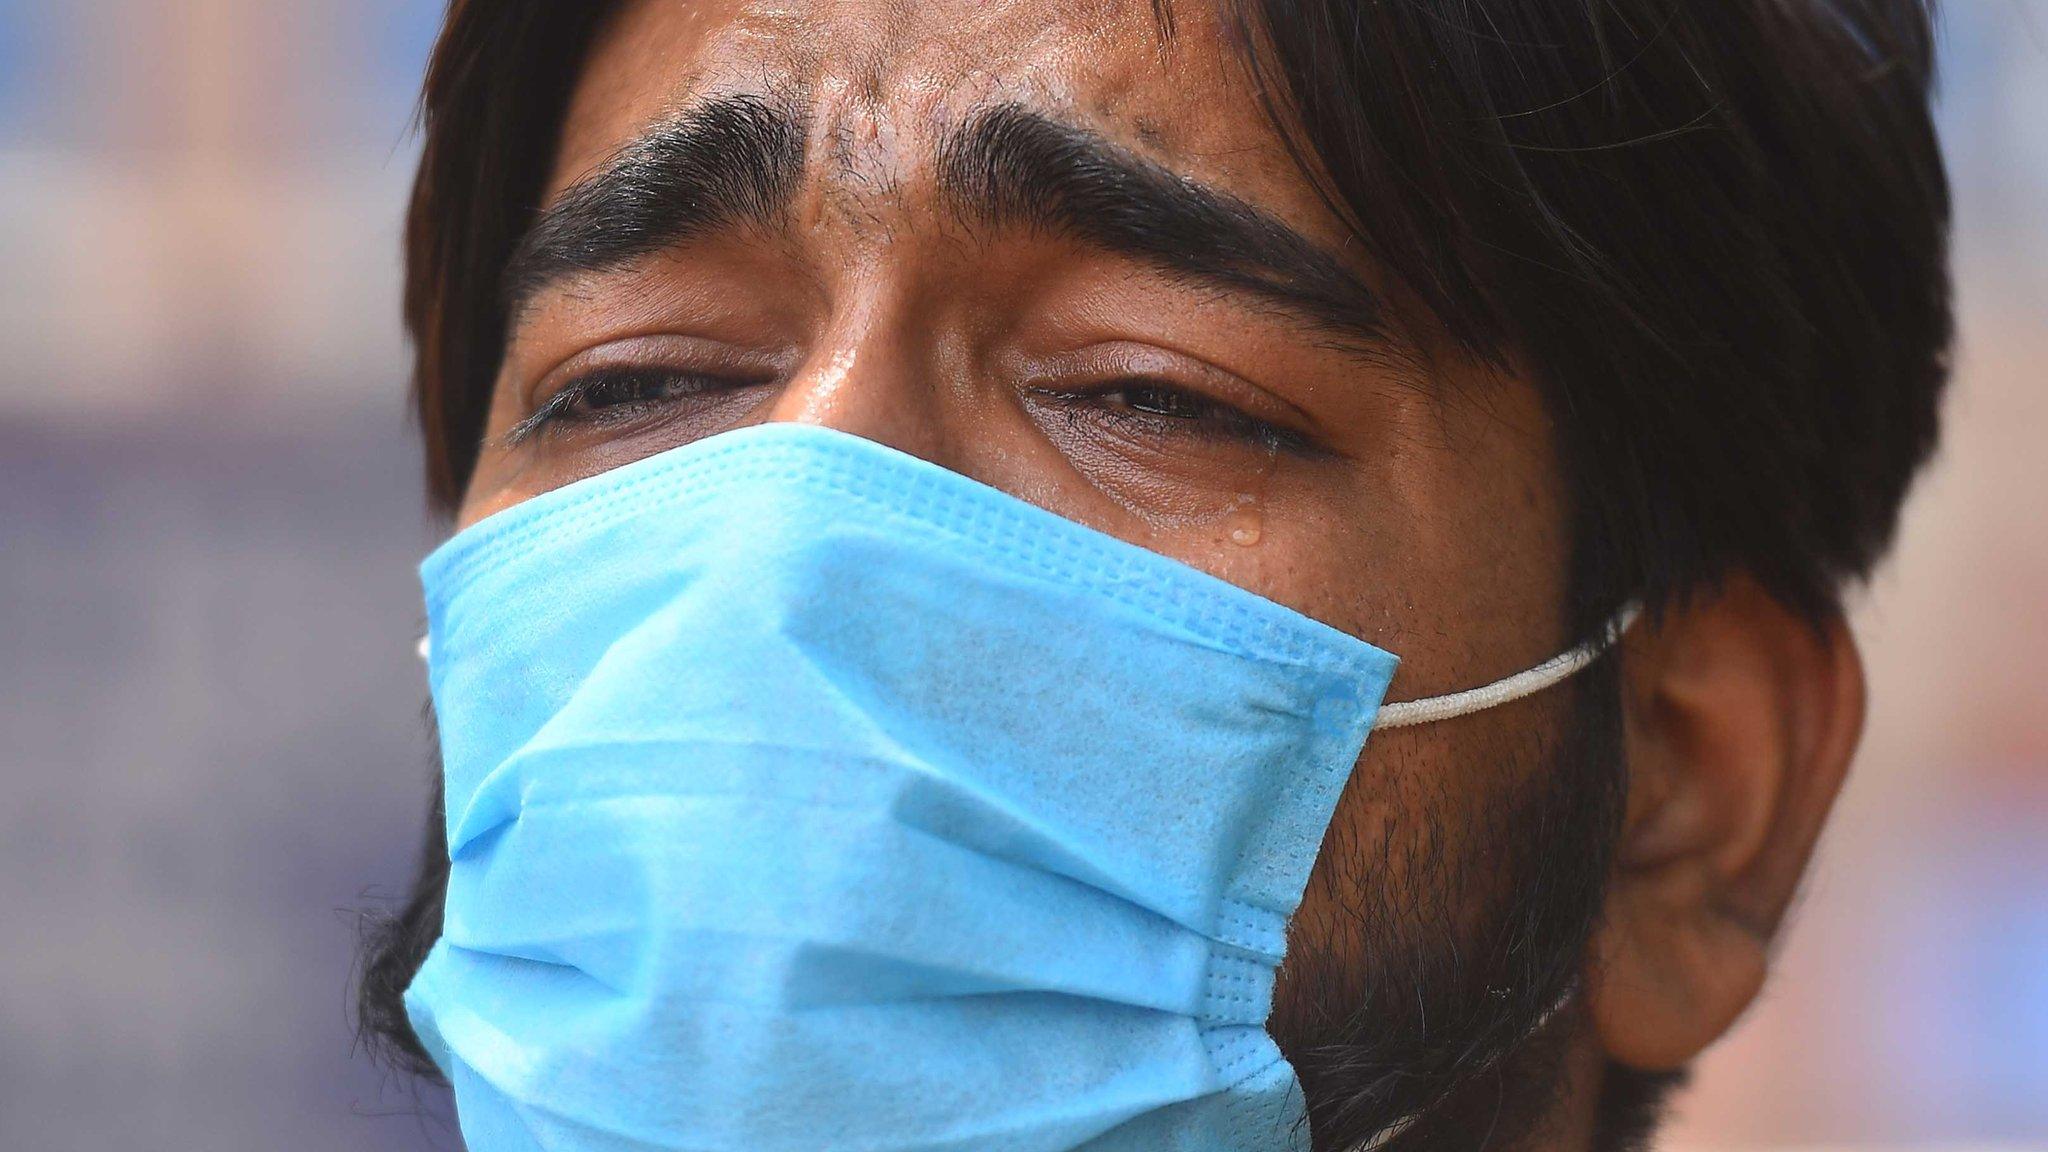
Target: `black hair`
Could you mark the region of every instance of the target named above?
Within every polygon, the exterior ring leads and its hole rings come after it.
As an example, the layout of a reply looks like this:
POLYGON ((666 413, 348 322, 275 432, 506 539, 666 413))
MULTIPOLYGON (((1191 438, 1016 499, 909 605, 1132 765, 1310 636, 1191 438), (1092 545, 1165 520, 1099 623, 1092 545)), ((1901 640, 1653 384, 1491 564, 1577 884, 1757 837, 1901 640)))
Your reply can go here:
MULTIPOLYGON (((1866 574, 1889 543, 1909 482, 1935 445, 1951 335, 1947 187, 1929 110, 1934 38, 1931 0, 1228 0, 1251 79, 1306 172, 1376 263, 1462 349, 1527 374, 1552 412, 1572 523, 1568 619, 1588 635, 1628 598, 1656 607, 1708 591, 1740 571, 1813 621, 1836 614, 1844 585, 1866 574)), ((415 391, 434 506, 452 510, 476 464, 506 328, 500 287, 507 263, 535 218, 565 108, 588 44, 613 5, 582 0, 453 0, 421 99, 425 141, 406 234, 406 318, 415 343, 415 391)), ((410 902, 367 941, 360 1020, 413 1068, 426 1067, 397 999, 438 933, 447 866, 436 817, 410 902)), ((1604 1126, 1617 1147, 1646 1133, 1661 1082, 1621 1076, 1604 1126)))
MULTIPOLYGON (((1889 542, 1908 483, 1935 443, 1951 333, 1947 188, 1929 110, 1934 38, 1929 0, 1311 0, 1230 0, 1259 90, 1320 190, 1376 260, 1463 346, 1526 369, 1553 410, 1575 517, 1577 623, 1588 633, 1625 597, 1661 604, 1742 570, 1812 617, 1831 612, 1843 582, 1865 574, 1889 542)), ((451 510, 474 468, 504 337, 501 275, 535 216, 565 107, 588 43, 612 5, 545 0, 454 0, 421 100, 426 139, 407 228, 406 318, 415 343, 415 390, 434 505, 451 510)))
POLYGON ((1259 0, 1240 9, 1255 68, 1306 169, 1368 250, 1461 345, 1493 358, 1512 352, 1547 396, 1575 518, 1576 623, 1584 633, 1627 597, 1658 606, 1742 570, 1811 619, 1834 612, 1843 582, 1864 575, 1889 543, 1909 481, 1935 445, 1951 335, 1947 185, 1928 105, 1933 63, 1932 10, 1924 0, 1490 0, 1481 3, 1259 0))

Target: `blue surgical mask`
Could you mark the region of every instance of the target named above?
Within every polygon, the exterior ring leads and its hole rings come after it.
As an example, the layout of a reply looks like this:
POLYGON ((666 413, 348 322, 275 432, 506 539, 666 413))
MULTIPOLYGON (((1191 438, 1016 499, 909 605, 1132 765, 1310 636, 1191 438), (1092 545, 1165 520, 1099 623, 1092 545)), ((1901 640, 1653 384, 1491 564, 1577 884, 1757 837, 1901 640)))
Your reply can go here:
MULTIPOLYGON (((772 423, 703 440, 542 495, 460 533, 424 563, 451 858, 443 935, 405 997, 415 1029, 451 1082, 472 1152, 819 1152, 1219 1151, 1307 1147, 1301 1087, 1264 1026, 1286 933, 1340 792, 1374 723, 1397 660, 1380 649, 1242 589, 881 445, 812 426, 772 423)), ((1429 720, 1511 698, 1570 673, 1583 651, 1478 693, 1408 705, 1394 722, 1429 720)))

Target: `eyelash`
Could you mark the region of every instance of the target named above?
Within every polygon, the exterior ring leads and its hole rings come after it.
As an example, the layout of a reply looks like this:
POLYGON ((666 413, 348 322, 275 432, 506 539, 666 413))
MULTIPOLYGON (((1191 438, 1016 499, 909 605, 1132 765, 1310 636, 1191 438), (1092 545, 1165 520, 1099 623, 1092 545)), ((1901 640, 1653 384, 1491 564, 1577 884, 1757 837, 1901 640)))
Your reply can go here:
POLYGON ((1087 389, 1042 389, 1039 394, 1072 411, 1094 407, 1114 421, 1144 434, 1188 435, 1223 443, 1252 446, 1267 451, 1311 452, 1313 447, 1301 433, 1265 421, 1229 404, 1193 390, 1149 378, 1137 377, 1114 380, 1087 389))
POLYGON ((616 367, 597 370, 568 383, 544 401, 506 435, 507 444, 517 444, 552 427, 597 421, 616 410, 648 408, 681 398, 755 386, 763 381, 656 367, 616 367), (638 389, 641 393, 588 408, 581 407, 608 389, 638 389), (687 387, 671 388, 680 381, 687 387))
MULTIPOLYGON (((1076 415, 1084 408, 1093 408, 1121 424, 1147 434, 1192 435, 1220 442, 1253 446, 1268 451, 1313 452, 1313 445, 1300 433, 1262 420, 1233 406, 1189 389, 1147 378, 1135 377, 1109 381, 1099 386, 1077 389, 1039 389, 1038 394, 1076 415)), ((506 435, 507 444, 517 444, 552 427, 602 420, 609 411, 649 408, 681 398, 755 386, 764 382, 656 367, 614 367, 599 370, 573 380, 550 396, 506 435), (586 404, 608 390, 627 390, 629 395, 589 408, 586 404)))

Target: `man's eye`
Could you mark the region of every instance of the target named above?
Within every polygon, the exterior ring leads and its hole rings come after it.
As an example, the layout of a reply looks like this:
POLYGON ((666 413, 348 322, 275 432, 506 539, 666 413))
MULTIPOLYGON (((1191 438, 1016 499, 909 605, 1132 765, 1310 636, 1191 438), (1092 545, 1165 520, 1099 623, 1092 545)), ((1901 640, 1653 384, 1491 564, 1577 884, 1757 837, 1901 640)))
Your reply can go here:
POLYGON ((587 413, 628 405, 668 399, 683 393, 700 391, 701 378, 662 372, 625 372, 602 375, 576 386, 576 393, 571 402, 571 408, 587 413))
POLYGON ((574 380, 554 393, 508 433, 507 442, 516 443, 550 425, 598 422, 685 399, 738 390, 760 384, 761 380, 711 375, 666 368, 623 368, 603 369, 574 380))
POLYGON ((1152 436, 1182 436, 1250 444, 1269 450, 1287 448, 1301 436, 1198 392, 1155 381, 1127 380, 1088 390, 1055 392, 1051 395, 1070 410, 1091 409, 1131 431, 1152 436))

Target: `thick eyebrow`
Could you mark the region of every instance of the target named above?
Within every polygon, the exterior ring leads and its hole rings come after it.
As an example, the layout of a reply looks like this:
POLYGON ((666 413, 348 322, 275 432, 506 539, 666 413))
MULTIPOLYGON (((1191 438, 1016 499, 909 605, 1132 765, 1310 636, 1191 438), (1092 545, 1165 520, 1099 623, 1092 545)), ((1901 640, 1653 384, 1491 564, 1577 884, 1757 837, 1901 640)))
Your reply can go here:
POLYGON ((991 228, 1021 227, 1042 229, 1228 292, 1253 294, 1319 327, 1371 346, 1387 342, 1383 303, 1334 253, 1266 212, 1137 155, 1088 130, 1060 122, 1012 103, 981 110, 944 138, 939 149, 938 182, 941 195, 962 220, 991 228))
MULTIPOLYGON (((937 176, 940 195, 959 218, 983 226, 1040 228, 1226 291, 1255 295, 1341 337, 1379 347, 1387 341, 1381 300, 1334 254, 1271 215, 1235 197, 1210 189, 1087 131, 1010 103, 983 109, 941 139, 937 176)), ((713 231, 742 224, 774 226, 792 201, 803 177, 806 134, 787 106, 754 95, 731 95, 701 102, 626 146, 594 174, 577 182, 544 209, 507 262, 501 289, 508 317, 542 290, 569 276, 606 272, 713 231)))
POLYGON ((713 230, 745 224, 771 226, 785 213, 801 182, 805 157, 805 137, 800 122, 784 107, 754 95, 730 95, 703 101, 631 142, 594 174, 575 183, 542 212, 508 260, 500 288, 507 315, 514 317, 537 292, 568 276, 613 270, 713 230))

